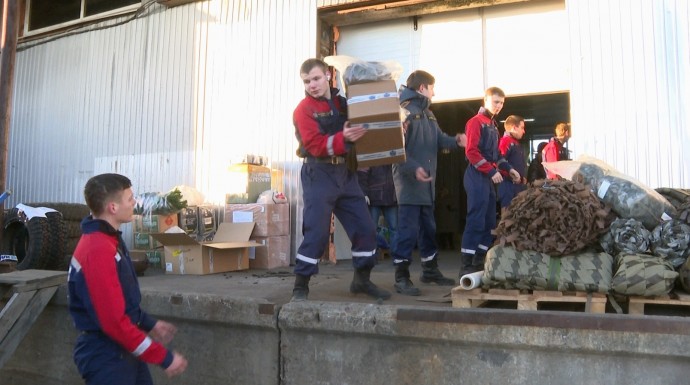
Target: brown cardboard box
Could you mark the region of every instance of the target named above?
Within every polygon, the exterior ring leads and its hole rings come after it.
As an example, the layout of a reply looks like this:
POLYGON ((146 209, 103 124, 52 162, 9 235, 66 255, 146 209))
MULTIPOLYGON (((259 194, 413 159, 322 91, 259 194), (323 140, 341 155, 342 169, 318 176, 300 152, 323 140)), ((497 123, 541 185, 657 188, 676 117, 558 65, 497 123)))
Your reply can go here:
POLYGON ((145 251, 152 250, 162 247, 160 243, 156 241, 152 238, 150 233, 146 233, 134 232, 133 235, 133 245, 132 250, 141 250, 145 251))
POLYGON ((157 215, 149 214, 147 215, 134 215, 134 232, 139 233, 161 233, 166 231, 172 227, 178 226, 178 214, 164 215, 157 215))
POLYGON ((249 269, 249 249, 258 245, 249 239, 255 223, 221 223, 212 241, 206 242, 199 242, 185 233, 165 233, 151 234, 155 239, 164 245, 165 257, 165 272, 171 274, 194 274, 199 275, 249 269))
POLYGON ((242 163, 229 166, 229 189, 226 195, 226 203, 255 203, 262 192, 271 189, 271 169, 267 167, 250 164, 242 163))
POLYGON ((290 265, 290 235, 282 235, 284 236, 264 237, 252 238, 252 240, 261 245, 254 248, 250 252, 249 266, 253 269, 271 269, 279 267, 286 267, 290 265))
POLYGON ((149 264, 149 268, 162 269, 163 254, 163 250, 130 250, 130 255, 133 260, 137 259, 139 260, 146 259, 149 264))
POLYGON ((234 223, 249 222, 253 221, 257 224, 251 237, 266 237, 286 235, 290 234, 289 204, 261 204, 256 203, 252 204, 225 204, 224 222, 234 223))
POLYGON ((396 90, 395 82, 391 80, 356 84, 348 86, 348 118, 352 126, 360 125, 369 131, 355 143, 358 167, 365 167, 403 162, 406 160, 398 94, 396 90))

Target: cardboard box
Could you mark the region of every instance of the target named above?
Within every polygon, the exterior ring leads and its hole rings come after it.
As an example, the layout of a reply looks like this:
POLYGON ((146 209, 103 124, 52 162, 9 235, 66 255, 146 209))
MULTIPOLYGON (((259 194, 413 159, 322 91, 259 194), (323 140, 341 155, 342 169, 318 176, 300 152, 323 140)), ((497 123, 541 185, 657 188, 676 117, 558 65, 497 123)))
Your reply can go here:
POLYGON ((185 233, 165 233, 151 234, 155 239, 163 244, 165 253, 165 272, 171 274, 194 274, 199 275, 217 273, 249 269, 249 249, 258 245, 249 239, 255 223, 249 223, 221 223, 212 241, 206 242, 200 242, 185 233))
POLYGON ((178 226, 178 214, 164 215, 157 215, 149 214, 147 215, 134 215, 134 224, 133 231, 139 233, 162 233, 175 226, 178 226))
POLYGON ((184 230, 188 234, 197 234, 199 226, 198 221, 198 215, 196 206, 191 206, 181 210, 178 214, 178 226, 184 230))
POLYGON ((146 233, 134 232, 133 235, 133 250, 152 250, 163 246, 152 238, 150 233, 146 233))
POLYGON ((134 260, 141 260, 146 259, 149 264, 149 268, 161 269, 163 260, 163 250, 130 250, 130 257, 134 260))
POLYGON ((224 222, 233 223, 238 223, 253 222, 257 224, 252 234, 252 238, 278 236, 290 234, 290 217, 289 204, 261 204, 256 203, 252 204, 225 204, 224 222))
POLYGON ((226 203, 255 203, 262 192, 271 189, 271 172, 270 168, 263 166, 242 163, 229 166, 228 192, 226 195, 226 203))
POLYGON ((356 84, 348 86, 348 118, 352 126, 360 125, 368 130, 367 134, 357 141, 355 145, 358 167, 365 167, 403 162, 406 160, 398 94, 396 89, 395 82, 391 80, 356 84))
POLYGON ((271 269, 281 267, 288 267, 290 264, 290 235, 252 238, 252 240, 261 245, 254 248, 250 251, 249 264, 250 268, 255 269, 271 269))

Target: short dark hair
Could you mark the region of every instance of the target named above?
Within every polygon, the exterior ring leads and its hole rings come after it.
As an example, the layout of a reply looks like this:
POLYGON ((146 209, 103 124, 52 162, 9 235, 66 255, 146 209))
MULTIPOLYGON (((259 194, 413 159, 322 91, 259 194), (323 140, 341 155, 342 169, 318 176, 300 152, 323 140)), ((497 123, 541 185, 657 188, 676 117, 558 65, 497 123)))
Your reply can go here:
POLYGON ((115 198, 125 190, 132 187, 130 179, 122 175, 111 173, 105 173, 93 177, 88 180, 84 189, 84 195, 86 203, 93 215, 101 215, 105 209, 107 203, 115 198))
POLYGON ((322 60, 315 58, 311 58, 306 60, 305 60, 302 64, 300 68, 300 73, 303 74, 308 74, 313 68, 318 67, 322 69, 325 74, 328 70, 328 65, 322 60))
POLYGON ((507 130, 508 127, 519 126, 520 122, 523 122, 524 120, 525 119, 520 116, 516 115, 509 115, 505 120, 504 124, 504 128, 507 130))
POLYGON ((416 70, 409 75, 407 79, 406 86, 407 87, 416 91, 423 85, 429 86, 435 84, 435 78, 429 73, 425 71, 421 70, 416 70))
POLYGON ((497 87, 489 87, 485 92, 485 97, 490 96, 496 95, 500 97, 505 98, 505 94, 503 90, 497 87))

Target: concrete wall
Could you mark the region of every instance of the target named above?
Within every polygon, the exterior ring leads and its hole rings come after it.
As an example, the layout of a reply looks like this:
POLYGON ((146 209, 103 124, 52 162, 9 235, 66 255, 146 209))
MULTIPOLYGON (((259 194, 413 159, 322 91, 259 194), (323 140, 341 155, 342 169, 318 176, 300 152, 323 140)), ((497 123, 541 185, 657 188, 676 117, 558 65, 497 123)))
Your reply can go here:
MULTIPOLYGON (((174 344, 190 361, 189 370, 181 377, 169 381, 158 368, 152 368, 156 384, 454 384, 470 382, 484 384, 608 384, 623 383, 656 384, 685 383, 690 371, 690 320, 680 317, 605 315, 542 311, 536 312, 493 309, 461 309, 318 302, 291 303, 279 308, 269 303, 221 296, 183 295, 144 291, 145 307, 159 317, 173 321, 180 330, 174 344)), ((69 318, 62 288, 9 362, 0 372, 2 385, 24 385, 81 384, 70 355, 75 335, 69 318)))

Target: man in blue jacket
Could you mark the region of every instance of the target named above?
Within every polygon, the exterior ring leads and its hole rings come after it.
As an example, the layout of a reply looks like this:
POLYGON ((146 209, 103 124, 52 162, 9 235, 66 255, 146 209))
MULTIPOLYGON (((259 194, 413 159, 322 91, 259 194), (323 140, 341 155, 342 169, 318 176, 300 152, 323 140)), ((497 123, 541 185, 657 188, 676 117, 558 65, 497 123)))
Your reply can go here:
POLYGON ((434 115, 429 108, 434 94, 434 77, 426 71, 417 70, 410 74, 400 96, 401 107, 405 110, 407 117, 403 125, 404 129, 406 158, 406 162, 393 165, 393 173, 398 203, 398 236, 396 246, 392 251, 393 261, 396 267, 394 287, 399 294, 414 296, 420 295, 420 290, 414 286, 410 279, 409 266, 412 260, 412 250, 418 245, 423 270, 420 277, 421 282, 449 286, 455 284, 454 280, 443 276, 439 269, 437 260, 438 250, 435 238, 436 234, 436 225, 434 215, 435 181, 438 151, 442 149, 457 149, 465 145, 465 134, 457 134, 454 138, 442 132, 434 115))

